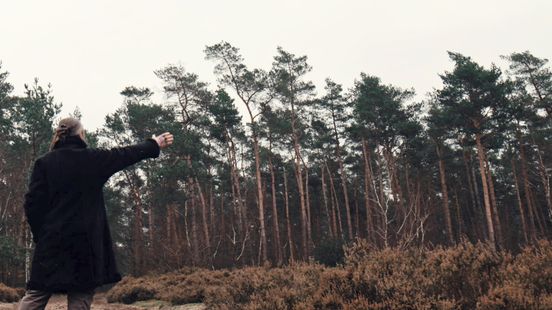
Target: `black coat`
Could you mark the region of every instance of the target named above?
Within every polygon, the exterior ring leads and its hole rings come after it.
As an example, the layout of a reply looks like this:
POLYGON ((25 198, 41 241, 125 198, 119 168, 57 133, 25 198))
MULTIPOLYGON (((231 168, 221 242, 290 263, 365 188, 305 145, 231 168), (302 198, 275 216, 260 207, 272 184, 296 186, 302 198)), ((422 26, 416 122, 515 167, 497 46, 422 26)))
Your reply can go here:
POLYGON ((64 292, 76 290, 87 290, 104 284, 118 282, 121 278, 117 269, 107 219, 102 189, 105 182, 115 173, 143 159, 158 157, 160 152, 158 144, 152 139, 131 146, 109 149, 90 149, 80 138, 73 136, 57 143, 54 149, 35 161, 28 192, 25 196, 25 211, 36 245, 33 259, 30 279, 27 284, 27 289, 31 289, 55 292, 64 292))

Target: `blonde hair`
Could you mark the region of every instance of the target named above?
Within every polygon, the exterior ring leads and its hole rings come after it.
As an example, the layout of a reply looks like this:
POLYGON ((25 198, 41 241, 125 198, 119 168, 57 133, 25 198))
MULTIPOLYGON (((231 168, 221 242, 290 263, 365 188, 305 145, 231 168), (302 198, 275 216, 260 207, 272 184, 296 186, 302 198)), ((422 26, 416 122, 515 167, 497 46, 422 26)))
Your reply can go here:
POLYGON ((77 118, 72 117, 68 117, 60 120, 56 129, 53 135, 52 140, 50 146, 50 150, 52 150, 57 142, 61 140, 62 142, 66 138, 70 136, 79 136, 84 142, 84 129, 81 123, 77 118))

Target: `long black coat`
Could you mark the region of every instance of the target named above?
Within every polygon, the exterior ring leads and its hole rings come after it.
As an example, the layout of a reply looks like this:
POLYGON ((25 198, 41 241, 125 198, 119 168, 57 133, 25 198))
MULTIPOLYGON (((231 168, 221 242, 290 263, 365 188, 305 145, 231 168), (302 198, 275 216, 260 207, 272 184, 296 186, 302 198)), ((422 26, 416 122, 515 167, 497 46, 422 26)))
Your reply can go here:
POLYGON ((90 149, 80 138, 73 136, 57 143, 54 149, 35 161, 28 192, 25 196, 25 211, 36 245, 33 259, 30 279, 27 284, 27 289, 31 289, 55 292, 86 290, 110 283, 118 282, 121 278, 117 269, 105 209, 102 188, 111 175, 143 159, 158 157, 160 152, 159 146, 152 138, 141 143, 125 147, 109 149, 90 149))

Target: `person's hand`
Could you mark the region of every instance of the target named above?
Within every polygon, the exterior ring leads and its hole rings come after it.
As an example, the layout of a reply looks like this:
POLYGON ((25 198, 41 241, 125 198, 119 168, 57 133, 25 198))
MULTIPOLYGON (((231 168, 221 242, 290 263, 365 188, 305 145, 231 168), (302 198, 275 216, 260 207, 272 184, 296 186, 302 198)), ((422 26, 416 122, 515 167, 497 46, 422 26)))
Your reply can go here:
POLYGON ((165 132, 157 136, 154 135, 152 138, 156 141, 160 148, 161 149, 162 149, 166 148, 172 144, 174 140, 174 136, 169 132, 165 132))

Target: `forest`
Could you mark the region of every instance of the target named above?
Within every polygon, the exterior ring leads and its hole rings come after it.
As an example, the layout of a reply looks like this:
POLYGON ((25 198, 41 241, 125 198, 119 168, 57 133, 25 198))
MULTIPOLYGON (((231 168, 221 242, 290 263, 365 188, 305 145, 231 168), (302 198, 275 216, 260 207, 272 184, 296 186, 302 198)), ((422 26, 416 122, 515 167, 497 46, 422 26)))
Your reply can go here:
MULTIPOLYGON (((494 250, 516 251, 552 238, 552 74, 547 60, 525 51, 496 56, 508 63, 504 69, 496 65, 482 66, 466 55, 448 51, 450 66, 437 73, 443 83, 419 100, 414 89, 403 89, 366 72, 355 78, 350 90, 328 77, 322 90, 307 78, 312 69, 307 57, 277 47, 271 68, 250 68, 236 46, 223 42, 205 47, 205 60, 213 65, 217 81, 207 81, 175 64, 152 70, 164 87, 161 101, 146 84, 122 88, 116 112, 105 116, 105 125, 86 134, 89 147, 114 147, 138 142, 164 130, 175 134, 175 145, 163 151, 160 159, 144 161, 113 176, 104 191, 111 230, 120 269, 125 275, 140 276, 191 267, 216 270, 221 268, 283 266, 314 262, 334 266, 343 262, 344 247, 359 241, 372 250, 406 251, 422 248, 450 247, 481 242, 494 250)), ((25 86, 23 95, 15 95, 8 73, 0 68, 0 281, 10 286, 23 286, 28 275, 33 243, 22 206, 33 161, 47 151, 56 121, 63 116, 52 86, 43 84, 37 79, 25 86)), ((77 109, 72 116, 82 117, 77 109)))

